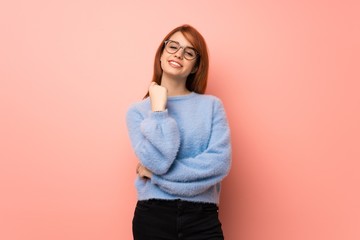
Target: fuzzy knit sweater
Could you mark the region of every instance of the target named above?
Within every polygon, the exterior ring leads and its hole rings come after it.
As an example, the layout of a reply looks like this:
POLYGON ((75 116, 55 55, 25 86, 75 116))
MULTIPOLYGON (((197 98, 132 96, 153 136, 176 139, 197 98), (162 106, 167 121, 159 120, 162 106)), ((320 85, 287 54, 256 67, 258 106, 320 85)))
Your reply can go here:
POLYGON ((199 94, 193 92, 187 95, 168 97, 166 110, 162 112, 152 112, 149 97, 129 107, 126 118, 128 130, 132 146, 139 161, 153 173, 152 178, 148 179, 137 177, 135 184, 138 196, 138 200, 163 199, 167 200, 178 199, 195 202, 219 203, 220 189, 220 183, 230 170, 231 160, 230 132, 225 112, 221 101, 215 96, 199 94))

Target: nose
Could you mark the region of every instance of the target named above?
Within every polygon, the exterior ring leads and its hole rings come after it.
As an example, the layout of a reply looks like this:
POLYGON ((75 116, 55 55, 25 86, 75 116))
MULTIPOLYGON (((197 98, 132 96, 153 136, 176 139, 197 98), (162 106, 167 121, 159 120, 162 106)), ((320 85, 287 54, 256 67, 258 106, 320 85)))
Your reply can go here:
POLYGON ((184 53, 184 48, 182 47, 180 47, 178 51, 175 53, 175 57, 177 57, 181 59, 183 59, 184 53))

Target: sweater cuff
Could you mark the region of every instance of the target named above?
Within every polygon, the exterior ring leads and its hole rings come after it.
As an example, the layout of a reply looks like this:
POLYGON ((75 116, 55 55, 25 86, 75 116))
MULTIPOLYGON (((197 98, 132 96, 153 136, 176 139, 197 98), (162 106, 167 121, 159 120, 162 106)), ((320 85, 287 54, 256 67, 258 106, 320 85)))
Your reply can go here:
POLYGON ((152 119, 160 120, 163 119, 167 118, 169 116, 168 114, 168 110, 166 109, 163 111, 156 111, 158 112, 149 111, 148 116, 152 119))

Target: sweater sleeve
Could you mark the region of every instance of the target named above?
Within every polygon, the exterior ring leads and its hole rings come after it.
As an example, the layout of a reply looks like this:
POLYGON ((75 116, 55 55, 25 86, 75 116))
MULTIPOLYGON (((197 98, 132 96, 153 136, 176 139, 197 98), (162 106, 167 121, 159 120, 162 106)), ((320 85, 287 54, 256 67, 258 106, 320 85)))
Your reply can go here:
POLYGON ((151 181, 165 191, 171 194, 188 197, 190 196, 194 196, 205 191, 219 182, 229 173, 231 162, 231 153, 230 132, 225 112, 223 106, 219 100, 214 106, 212 121, 212 128, 208 146, 206 150, 200 154, 194 157, 175 160, 169 171, 161 175, 155 174, 152 177, 151 181))
POLYGON ((160 112, 153 112, 149 110, 148 115, 144 117, 134 106, 127 111, 126 120, 131 143, 136 155, 142 164, 154 174, 163 174, 168 171, 176 156, 180 145, 180 136, 178 127, 176 121, 170 117, 167 110, 160 112))

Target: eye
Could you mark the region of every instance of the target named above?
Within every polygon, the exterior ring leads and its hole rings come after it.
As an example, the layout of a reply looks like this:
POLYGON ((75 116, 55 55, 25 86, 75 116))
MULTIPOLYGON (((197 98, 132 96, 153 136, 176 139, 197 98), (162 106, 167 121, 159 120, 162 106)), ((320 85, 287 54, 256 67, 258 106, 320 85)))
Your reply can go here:
POLYGON ((195 52, 191 51, 186 51, 186 54, 190 57, 194 57, 195 56, 195 52))
POLYGON ((178 49, 179 47, 179 45, 175 42, 169 42, 168 45, 169 48, 174 49, 178 49))

